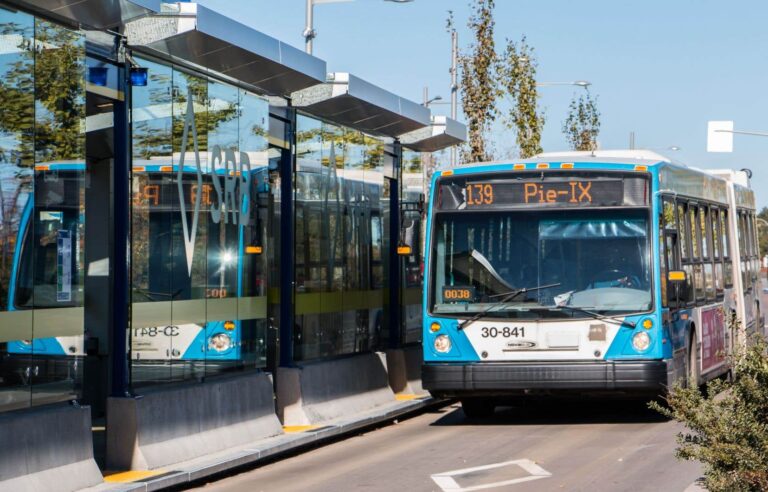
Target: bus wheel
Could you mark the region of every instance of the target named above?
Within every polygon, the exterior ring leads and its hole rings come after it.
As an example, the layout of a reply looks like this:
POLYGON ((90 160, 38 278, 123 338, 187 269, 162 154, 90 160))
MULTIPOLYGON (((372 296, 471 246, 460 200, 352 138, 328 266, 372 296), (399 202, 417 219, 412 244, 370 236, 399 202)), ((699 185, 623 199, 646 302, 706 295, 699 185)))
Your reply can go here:
POLYGON ((467 418, 483 418, 493 416, 495 409, 495 405, 492 400, 480 398, 466 398, 461 400, 462 408, 467 418))
POLYGON ((687 386, 690 388, 697 388, 699 383, 699 373, 698 354, 696 348, 696 339, 695 332, 692 332, 691 334, 688 352, 688 373, 687 375, 688 379, 687 386))

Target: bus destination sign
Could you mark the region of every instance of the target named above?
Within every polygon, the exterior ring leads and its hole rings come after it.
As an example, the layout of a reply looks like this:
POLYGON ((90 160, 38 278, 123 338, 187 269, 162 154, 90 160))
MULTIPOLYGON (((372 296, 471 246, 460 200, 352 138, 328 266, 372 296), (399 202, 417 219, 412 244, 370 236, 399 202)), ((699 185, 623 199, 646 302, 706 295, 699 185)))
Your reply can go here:
POLYGON ((618 206, 624 203, 624 184, 622 179, 567 179, 563 180, 527 181, 467 182, 460 191, 455 184, 444 186, 451 189, 448 193, 447 200, 443 200, 441 208, 468 209, 483 209, 503 207, 549 206, 572 207, 618 206))

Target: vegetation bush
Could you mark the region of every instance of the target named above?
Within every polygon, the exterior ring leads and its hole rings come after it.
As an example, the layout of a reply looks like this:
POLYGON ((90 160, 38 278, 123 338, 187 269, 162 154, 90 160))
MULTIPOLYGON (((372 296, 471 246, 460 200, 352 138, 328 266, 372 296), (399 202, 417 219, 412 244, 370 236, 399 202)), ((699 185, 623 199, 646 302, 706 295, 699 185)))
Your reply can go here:
POLYGON ((718 379, 710 382, 703 393, 697 388, 674 387, 666 397, 667 407, 653 401, 650 406, 666 416, 684 424, 687 429, 678 435, 677 458, 700 461, 704 466, 704 486, 712 492, 768 491, 768 356, 768 343, 764 337, 753 336, 747 347, 739 350, 731 357, 732 381, 718 379))

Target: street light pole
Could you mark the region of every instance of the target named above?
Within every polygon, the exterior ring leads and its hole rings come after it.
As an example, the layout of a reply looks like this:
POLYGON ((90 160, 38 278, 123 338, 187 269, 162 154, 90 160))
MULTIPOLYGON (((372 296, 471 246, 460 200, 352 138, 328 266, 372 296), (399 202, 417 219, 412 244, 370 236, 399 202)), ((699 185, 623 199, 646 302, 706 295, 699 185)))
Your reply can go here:
MULTIPOLYGON (((313 52, 313 41, 317 34, 318 33, 314 30, 313 19, 313 9, 315 4, 342 3, 351 2, 355 0, 306 0, 306 17, 305 28, 302 35, 305 39, 305 52, 311 55, 313 52)), ((392 3, 409 3, 415 0, 383 0, 392 3)))
POLYGON ((303 33, 305 40, 305 51, 311 55, 313 51, 313 40, 316 35, 316 33, 313 27, 313 14, 314 0, 306 0, 306 20, 305 29, 303 33))
MULTIPOLYGON (((454 29, 451 34, 452 46, 451 79, 451 94, 450 98, 451 110, 451 118, 456 121, 457 117, 457 106, 458 84, 458 34, 454 29)), ((452 167, 456 166, 457 158, 457 149, 455 145, 451 147, 450 161, 452 167)))
POLYGON ((583 80, 576 80, 578 81, 566 82, 541 82, 534 84, 538 87, 559 86, 575 86, 582 87, 586 90, 588 90, 588 87, 592 85, 591 82, 583 80))

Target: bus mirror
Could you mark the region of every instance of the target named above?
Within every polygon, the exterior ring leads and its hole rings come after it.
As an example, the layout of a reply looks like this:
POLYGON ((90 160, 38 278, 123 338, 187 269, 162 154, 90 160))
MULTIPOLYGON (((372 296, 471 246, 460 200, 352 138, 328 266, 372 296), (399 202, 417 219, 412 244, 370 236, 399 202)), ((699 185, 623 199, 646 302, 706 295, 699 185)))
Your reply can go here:
POLYGON ((686 273, 683 271, 670 271, 668 275, 668 280, 673 283, 684 283, 686 280, 686 273))
POLYGON ((400 236, 400 240, 398 244, 397 251, 398 255, 403 256, 410 256, 413 254, 414 246, 417 242, 417 237, 418 229, 417 231, 418 222, 411 220, 401 228, 400 236))

